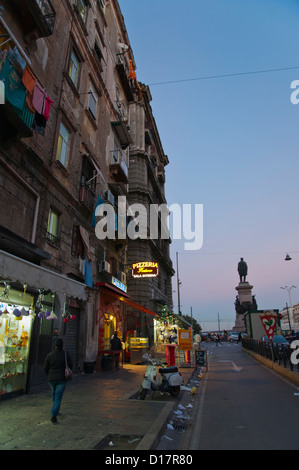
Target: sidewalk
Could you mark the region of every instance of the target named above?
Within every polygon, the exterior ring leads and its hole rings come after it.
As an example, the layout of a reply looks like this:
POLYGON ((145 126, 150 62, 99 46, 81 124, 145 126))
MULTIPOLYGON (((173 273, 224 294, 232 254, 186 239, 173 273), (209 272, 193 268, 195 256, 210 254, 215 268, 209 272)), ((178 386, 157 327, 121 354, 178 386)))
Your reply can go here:
MULTIPOLYGON (((146 366, 126 364, 117 371, 98 372, 93 374, 83 374, 75 376, 67 385, 61 408, 61 413, 58 417, 58 424, 50 423, 51 394, 49 389, 30 395, 24 395, 0 402, 1 423, 0 434, 0 450, 89 450, 93 449, 104 450, 111 448, 111 450, 147 450, 154 449, 172 412, 185 392, 181 391, 179 396, 176 400, 167 394, 162 395, 158 392, 148 394, 145 400, 141 401, 135 398, 142 382, 146 366), (109 442, 114 444, 109 448, 109 442)), ((179 369, 184 379, 185 386, 194 372, 192 367, 179 369)))

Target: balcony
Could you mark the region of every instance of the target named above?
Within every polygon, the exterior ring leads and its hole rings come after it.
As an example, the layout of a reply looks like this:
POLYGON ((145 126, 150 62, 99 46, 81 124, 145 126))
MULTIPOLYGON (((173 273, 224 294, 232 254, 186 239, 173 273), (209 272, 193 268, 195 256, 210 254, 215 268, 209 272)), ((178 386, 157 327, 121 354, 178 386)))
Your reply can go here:
POLYGON ((6 103, 0 106, 0 125, 1 133, 6 139, 18 137, 17 138, 29 137, 33 135, 32 126, 34 118, 34 114, 30 112, 25 101, 22 111, 15 107, 7 100, 6 103))
POLYGON ((52 35, 54 30, 56 17, 56 13, 50 0, 11 0, 11 4, 16 15, 18 15, 22 23, 24 34, 27 35, 34 33, 36 38, 45 37, 52 35))
POLYGON ((121 82, 128 101, 134 101, 134 96, 132 91, 131 88, 128 76, 129 74, 129 69, 126 63, 124 58, 119 54, 117 56, 117 60, 116 69, 118 73, 121 82))
POLYGON ((95 194, 90 188, 87 184, 83 183, 85 184, 81 184, 79 198, 80 203, 81 203, 87 207, 91 212, 94 210, 95 202, 95 194))
POLYGON ((114 183, 120 183, 127 184, 128 182, 128 167, 124 157, 124 154, 119 150, 114 150, 112 153, 112 161, 110 165, 109 166, 109 182, 114 183))
POLYGON ((129 145, 133 143, 133 141, 129 132, 129 128, 126 122, 122 120, 118 120, 120 121, 115 121, 111 122, 112 127, 120 143, 122 149, 126 149, 129 145))

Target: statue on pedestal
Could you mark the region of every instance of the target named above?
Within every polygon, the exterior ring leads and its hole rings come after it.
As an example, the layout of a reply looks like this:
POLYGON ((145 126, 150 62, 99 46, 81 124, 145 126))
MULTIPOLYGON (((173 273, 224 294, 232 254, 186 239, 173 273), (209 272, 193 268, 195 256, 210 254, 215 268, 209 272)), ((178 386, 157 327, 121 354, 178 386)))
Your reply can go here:
POLYGON ((241 258, 238 264, 238 271, 240 278, 240 282, 246 282, 246 278, 248 270, 247 263, 243 260, 245 259, 241 258))

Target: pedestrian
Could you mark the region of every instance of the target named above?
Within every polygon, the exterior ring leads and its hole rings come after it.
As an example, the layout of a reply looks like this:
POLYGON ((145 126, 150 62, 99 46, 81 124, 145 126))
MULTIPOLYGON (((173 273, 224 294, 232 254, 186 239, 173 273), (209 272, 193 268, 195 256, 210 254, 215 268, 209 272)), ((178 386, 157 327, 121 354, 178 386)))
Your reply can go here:
POLYGON ((69 353, 63 349, 63 340, 60 338, 56 339, 54 347, 55 349, 47 355, 44 366, 44 369, 47 375, 49 385, 52 392, 52 399, 53 403, 51 413, 51 419, 52 423, 57 423, 57 416, 59 412, 61 404, 67 381, 65 377, 65 372, 66 360, 69 367, 72 369, 73 365, 72 359, 69 353))
POLYGON ((201 337, 199 333, 196 333, 194 337, 194 341, 195 345, 194 345, 196 350, 199 350, 200 348, 201 337))
POLYGON ((242 334, 240 333, 239 332, 238 336, 237 345, 241 340, 242 342, 242 334))
POLYGON ((218 344, 224 345, 221 343, 221 339, 219 334, 217 334, 216 337, 216 346, 218 346, 218 344))
MULTIPOLYGON (((111 340, 111 350, 116 351, 122 351, 122 344, 118 336, 118 332, 116 330, 113 337, 111 340)), ((115 360, 114 365, 113 363, 113 368, 119 366, 119 359, 120 355, 118 355, 115 360)))

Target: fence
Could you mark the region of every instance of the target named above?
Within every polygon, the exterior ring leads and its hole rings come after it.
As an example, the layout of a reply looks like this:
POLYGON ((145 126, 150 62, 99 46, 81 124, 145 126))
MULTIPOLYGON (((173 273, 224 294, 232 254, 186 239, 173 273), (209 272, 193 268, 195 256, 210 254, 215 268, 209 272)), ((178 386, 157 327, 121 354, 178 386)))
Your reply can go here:
POLYGON ((283 367, 299 374, 299 364, 293 364, 291 357, 294 350, 288 345, 280 343, 273 343, 251 339, 242 338, 242 344, 243 348, 253 352, 283 367))

